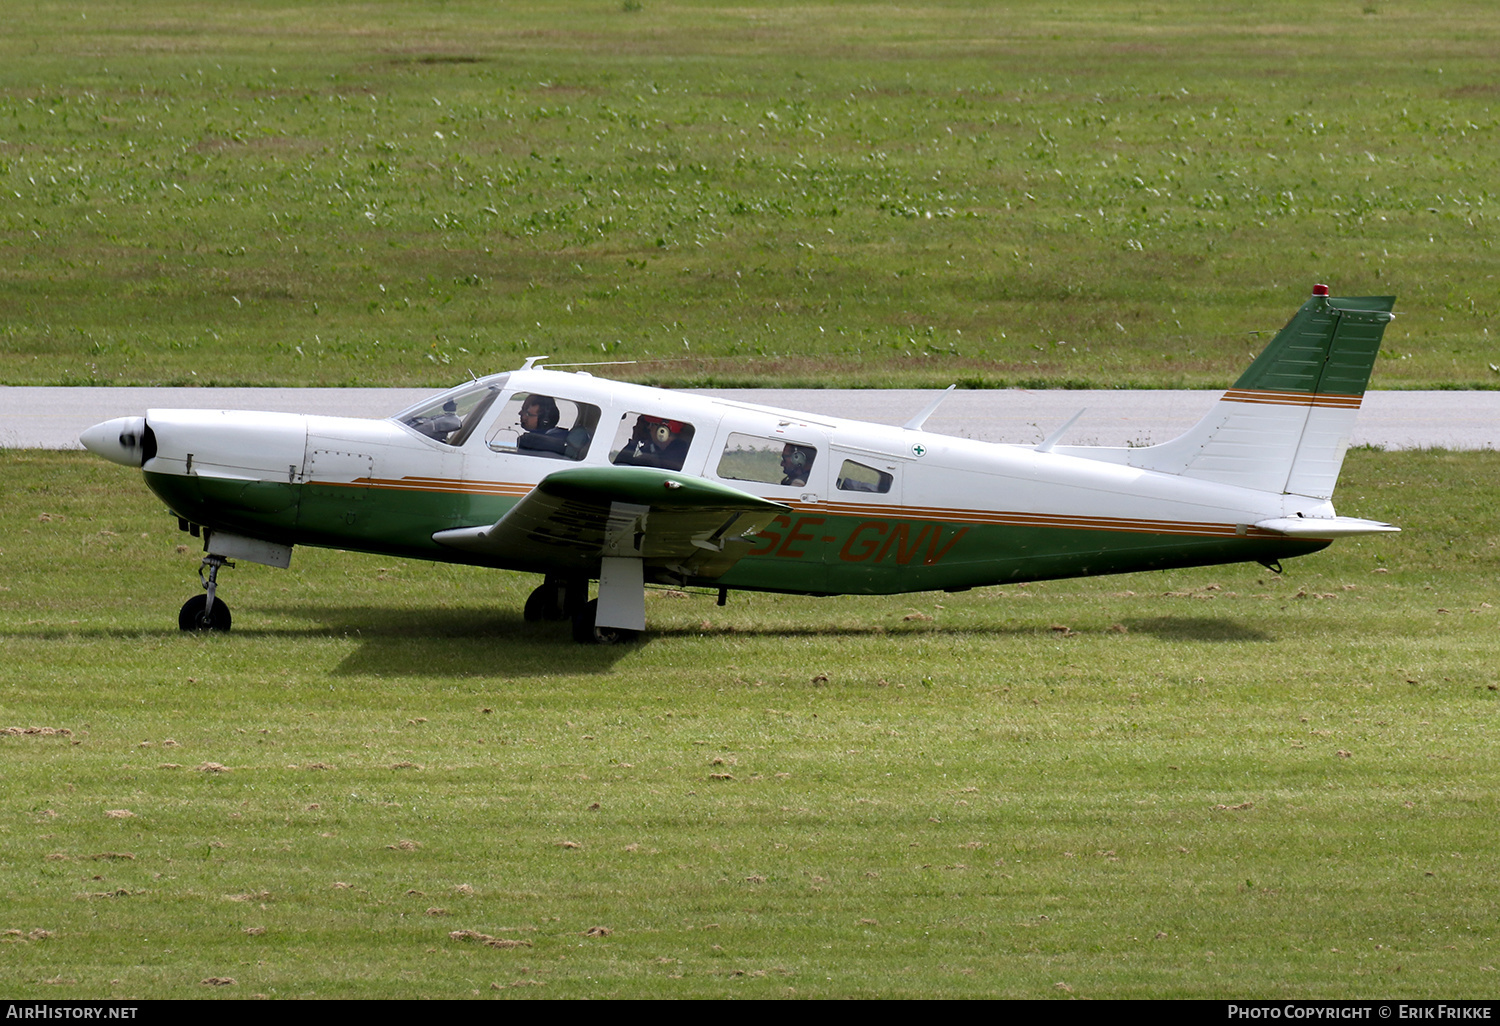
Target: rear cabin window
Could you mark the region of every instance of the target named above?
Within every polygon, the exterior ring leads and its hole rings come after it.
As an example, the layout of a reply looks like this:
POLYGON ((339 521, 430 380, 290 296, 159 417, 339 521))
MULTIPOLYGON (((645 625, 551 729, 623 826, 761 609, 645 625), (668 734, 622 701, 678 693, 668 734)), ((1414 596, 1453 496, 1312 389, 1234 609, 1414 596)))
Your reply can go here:
POLYGON ((874 493, 887 493, 892 489, 893 475, 851 460, 844 460, 836 483, 838 490, 874 493))
POLYGON ((491 451, 574 461, 581 460, 587 455, 601 415, 599 407, 545 394, 517 392, 507 400, 492 426, 486 441, 491 451))
POLYGON ((817 455, 815 446, 790 441, 780 438, 769 438, 733 433, 729 437, 715 472, 720 479, 753 482, 794 487, 806 486, 817 455))
POLYGON ((694 425, 675 419, 639 413, 626 413, 621 419, 611 451, 610 460, 615 465, 650 467, 676 471, 682 468, 694 435, 694 425))

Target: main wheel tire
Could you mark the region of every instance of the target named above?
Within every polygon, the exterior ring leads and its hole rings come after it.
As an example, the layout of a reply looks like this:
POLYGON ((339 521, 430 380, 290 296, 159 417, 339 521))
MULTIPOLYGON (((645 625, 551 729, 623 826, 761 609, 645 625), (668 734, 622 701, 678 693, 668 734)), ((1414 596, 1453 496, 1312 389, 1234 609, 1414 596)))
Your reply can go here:
POLYGON ((523 614, 525 622, 560 621, 568 619, 570 614, 567 605, 568 583, 549 578, 531 592, 524 605, 523 614))
POLYGON ((638 639, 639 633, 633 630, 609 627, 600 627, 596 624, 598 600, 593 599, 579 609, 573 616, 573 636, 575 641, 584 644, 609 645, 630 643, 638 639))
POLYGON ((541 621, 545 618, 546 608, 548 604, 548 586, 543 584, 534 589, 529 595, 524 605, 523 612, 524 622, 533 623, 541 621))
POLYGON ((187 601, 182 607, 179 614, 179 630, 190 632, 199 631, 230 631, 232 619, 229 607, 223 601, 216 598, 212 610, 206 613, 207 595, 197 595, 187 601))

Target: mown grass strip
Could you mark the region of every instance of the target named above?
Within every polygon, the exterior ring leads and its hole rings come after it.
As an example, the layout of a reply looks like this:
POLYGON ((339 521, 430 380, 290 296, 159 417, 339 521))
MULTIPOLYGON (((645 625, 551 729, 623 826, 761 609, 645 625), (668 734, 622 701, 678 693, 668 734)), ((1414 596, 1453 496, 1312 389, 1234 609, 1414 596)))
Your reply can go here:
POLYGON ((238 626, 228 637, 180 636, 173 612, 195 589, 196 554, 130 473, 81 454, 6 452, 0 476, 0 730, 0 879, 0 979, 11 996, 1041 996, 1486 997, 1495 983, 1497 766, 1496 454, 1351 452, 1338 498, 1341 512, 1401 523, 1403 535, 1353 540, 1289 564, 1281 579, 1248 565, 877 600, 736 596, 721 610, 710 597, 652 593, 646 643, 623 650, 589 650, 519 619, 528 578, 300 549, 289 572, 244 565, 221 578, 238 626))

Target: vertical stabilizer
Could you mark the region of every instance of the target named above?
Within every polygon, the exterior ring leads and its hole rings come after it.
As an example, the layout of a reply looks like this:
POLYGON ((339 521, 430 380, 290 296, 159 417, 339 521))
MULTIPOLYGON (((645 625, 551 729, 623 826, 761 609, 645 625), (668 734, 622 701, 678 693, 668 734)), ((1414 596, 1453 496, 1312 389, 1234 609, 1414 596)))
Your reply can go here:
POLYGON ((1394 297, 1331 298, 1321 284, 1310 298, 1202 420, 1180 438, 1155 446, 1127 449, 1057 447, 1058 452, 1264 491, 1331 498, 1386 324, 1393 318, 1394 297))

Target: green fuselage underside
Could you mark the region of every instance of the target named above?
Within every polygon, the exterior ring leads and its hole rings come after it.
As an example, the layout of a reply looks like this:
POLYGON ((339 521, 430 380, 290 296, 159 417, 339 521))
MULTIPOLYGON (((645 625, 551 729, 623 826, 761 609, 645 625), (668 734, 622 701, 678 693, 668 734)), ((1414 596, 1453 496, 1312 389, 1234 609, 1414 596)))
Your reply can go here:
MULTIPOLYGON (((1045 526, 908 519, 879 515, 832 515, 810 506, 777 518, 760 536, 729 544, 743 546, 746 554, 719 578, 683 578, 647 563, 646 578, 666 583, 807 594, 883 594, 964 588, 1058 578, 1249 561, 1273 562, 1326 548, 1327 540, 1045 526)), ((308 483, 294 484, 146 473, 147 484, 177 515, 202 526, 283 544, 314 546, 541 573, 577 572, 557 565, 542 552, 517 552, 500 558, 444 547, 431 539, 439 531, 494 523, 517 501, 516 497, 444 491, 308 483)))

